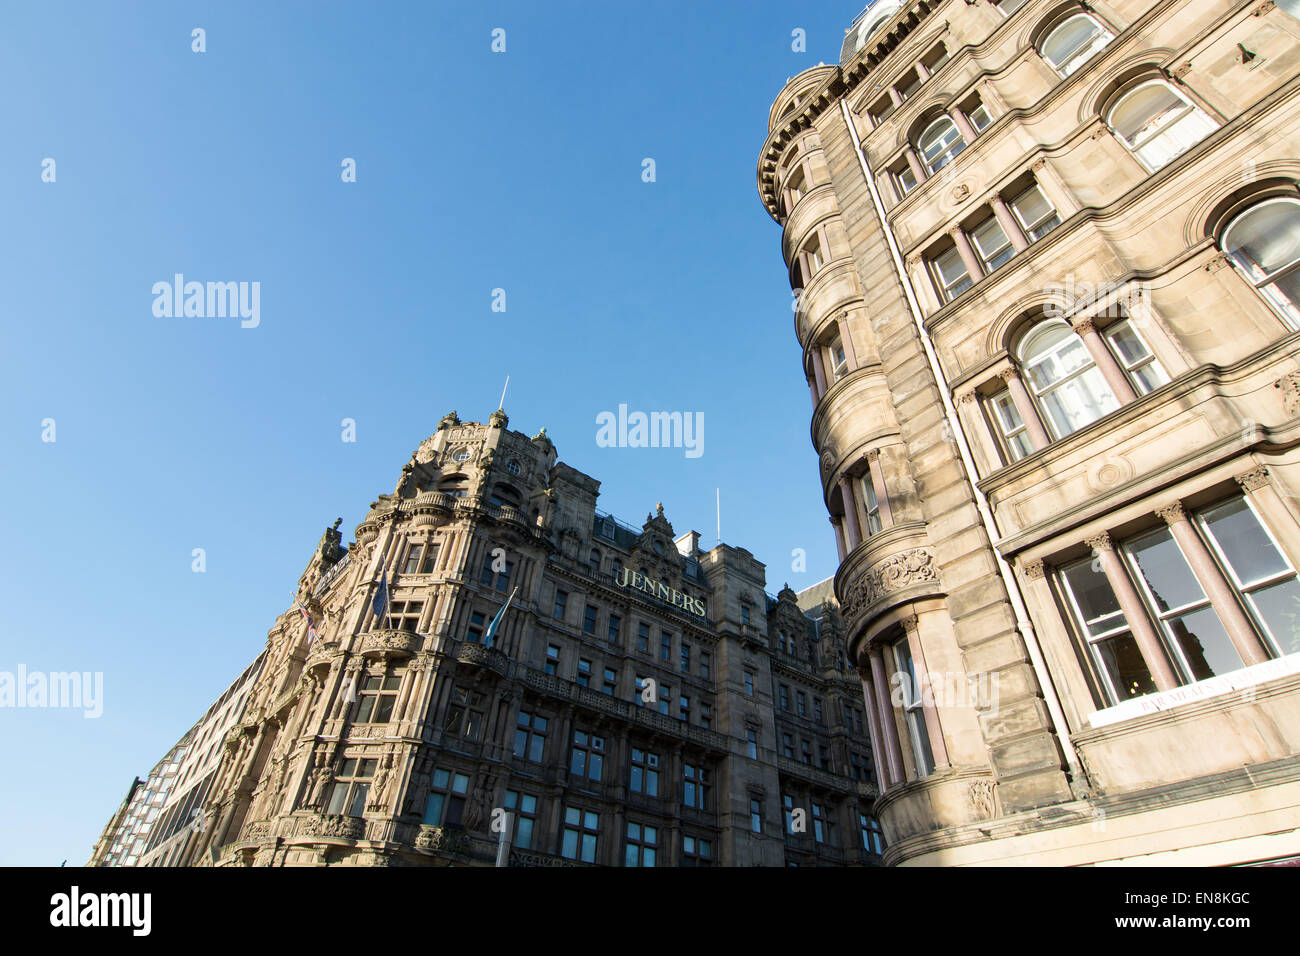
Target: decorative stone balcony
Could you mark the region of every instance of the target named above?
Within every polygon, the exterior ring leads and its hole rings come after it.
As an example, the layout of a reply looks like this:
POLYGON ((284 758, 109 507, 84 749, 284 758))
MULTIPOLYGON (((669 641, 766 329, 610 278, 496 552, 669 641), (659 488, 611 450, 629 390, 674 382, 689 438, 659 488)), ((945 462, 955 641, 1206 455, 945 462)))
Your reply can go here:
POLYGON ((421 850, 438 851, 450 853, 464 853, 468 851, 470 843, 469 836, 460 831, 454 831, 438 826, 421 825, 414 840, 415 847, 421 850))
POLYGON ((943 588, 938 566, 922 523, 899 524, 865 540, 842 562, 835 581, 835 593, 839 597, 849 645, 847 649, 853 659, 864 627, 888 610, 925 597, 943 595, 943 588))
POLYGON ((839 793, 852 792, 853 786, 849 781, 809 765, 778 755, 778 768, 782 773, 815 783, 829 790, 839 793))
POLYGON ((375 630, 363 636, 360 651, 365 657, 396 659, 410 657, 418 651, 423 639, 420 635, 410 632, 398 630, 375 630))
POLYGON ((510 661, 501 651, 471 642, 461 642, 455 651, 455 657, 458 662, 483 667, 505 676, 509 674, 510 666, 510 661))
POLYGON ((349 816, 313 813, 299 820, 296 830, 296 836, 320 836, 354 840, 365 838, 366 821, 361 818, 349 816))

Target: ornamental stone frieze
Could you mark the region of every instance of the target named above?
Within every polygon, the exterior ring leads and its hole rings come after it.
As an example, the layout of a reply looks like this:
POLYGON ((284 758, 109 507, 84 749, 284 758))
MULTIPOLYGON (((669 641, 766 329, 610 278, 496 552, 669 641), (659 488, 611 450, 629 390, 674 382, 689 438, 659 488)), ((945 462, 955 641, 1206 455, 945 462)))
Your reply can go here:
POLYGON ((931 554, 926 548, 914 548, 888 557, 853 577, 844 589, 842 604, 844 617, 851 630, 854 622, 874 606, 894 594, 915 588, 919 585, 939 585, 939 572, 931 554))
POLYGON ((339 815, 313 814, 299 821, 296 836, 314 836, 335 837, 349 839, 362 839, 365 833, 365 821, 361 818, 339 815))
POLYGON ((399 658, 412 656, 418 651, 422 640, 420 636, 412 632, 395 630, 380 630, 370 632, 363 637, 360 652, 363 656, 370 657, 399 658))
POLYGON ((453 853, 462 853, 467 851, 469 846, 469 839, 466 835, 452 833, 441 827, 422 825, 414 841, 416 849, 429 850, 436 850, 453 853))

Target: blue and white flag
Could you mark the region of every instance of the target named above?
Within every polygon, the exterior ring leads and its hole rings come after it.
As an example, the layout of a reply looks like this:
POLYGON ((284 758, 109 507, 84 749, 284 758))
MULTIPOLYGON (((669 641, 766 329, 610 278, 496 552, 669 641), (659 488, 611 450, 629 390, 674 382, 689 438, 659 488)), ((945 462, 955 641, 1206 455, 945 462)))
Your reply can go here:
POLYGON ((483 644, 486 648, 492 646, 495 633, 519 587, 515 587, 506 601, 502 606, 492 620, 483 638, 483 644))

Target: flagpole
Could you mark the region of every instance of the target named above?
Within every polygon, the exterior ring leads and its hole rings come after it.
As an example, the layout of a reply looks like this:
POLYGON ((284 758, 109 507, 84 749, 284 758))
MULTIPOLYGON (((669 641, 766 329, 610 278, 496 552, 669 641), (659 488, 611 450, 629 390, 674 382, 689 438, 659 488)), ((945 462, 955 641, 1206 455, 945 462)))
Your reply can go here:
POLYGON ((507 375, 505 383, 499 404, 499 409, 504 411, 504 400, 508 386, 510 377, 511 376, 507 375))

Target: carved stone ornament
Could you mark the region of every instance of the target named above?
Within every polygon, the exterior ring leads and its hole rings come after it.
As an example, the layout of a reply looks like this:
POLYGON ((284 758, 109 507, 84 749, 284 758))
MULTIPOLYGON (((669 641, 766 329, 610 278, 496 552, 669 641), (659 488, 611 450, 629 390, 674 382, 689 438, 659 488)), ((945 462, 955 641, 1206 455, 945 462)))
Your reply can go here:
POLYGON ((347 816, 319 814, 302 820, 298 828, 298 835, 311 835, 358 839, 364 837, 365 821, 359 818, 347 816))
POLYGON ((1253 15, 1257 17, 1264 15, 1276 7, 1274 0, 1266 0, 1266 1, 1253 10, 1253 15))
POLYGON ((1300 372, 1292 372, 1283 376, 1274 383, 1274 387, 1281 391, 1283 406, 1290 415, 1300 415, 1300 372))
POLYGON ((1023 569, 1026 578, 1030 580, 1041 580, 1044 576, 1044 562, 1040 559, 1023 562, 1023 569))
POLYGON ((1172 70, 1171 74, 1174 79, 1180 82, 1192 69, 1192 65, 1190 61, 1185 61, 1172 70))
POLYGON ((939 581, 938 570, 930 553, 922 548, 916 548, 890 557, 858 576, 848 587, 844 607, 844 618, 858 617, 866 608, 892 593, 919 584, 939 581))
POLYGON ((1210 259, 1204 267, 1205 272, 1212 274, 1229 265, 1229 260, 1226 254, 1220 253, 1210 259))
POLYGON ((1186 518, 1184 507, 1181 501, 1176 501, 1163 507, 1156 509, 1154 513, 1171 525, 1186 518))
POLYGON ((969 793, 969 797, 972 808, 982 819, 991 819, 994 815, 994 783, 989 780, 978 780, 971 783, 969 793))
POLYGON ((1085 539, 1085 543, 1096 553, 1113 550, 1113 546, 1109 534, 1104 531, 1098 534, 1085 539))
POLYGON ((954 201, 959 202, 963 201, 969 196, 971 191, 969 186, 963 183, 954 188, 951 195, 954 201))
POLYGON ((1236 476, 1235 479, 1246 491, 1253 491, 1267 484, 1270 479, 1269 473, 1265 467, 1260 466, 1247 473, 1236 476))

